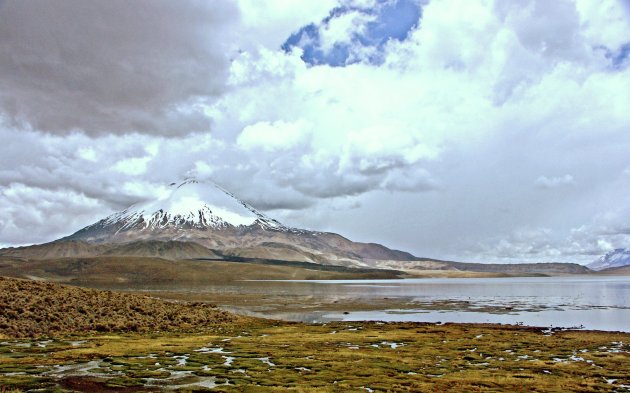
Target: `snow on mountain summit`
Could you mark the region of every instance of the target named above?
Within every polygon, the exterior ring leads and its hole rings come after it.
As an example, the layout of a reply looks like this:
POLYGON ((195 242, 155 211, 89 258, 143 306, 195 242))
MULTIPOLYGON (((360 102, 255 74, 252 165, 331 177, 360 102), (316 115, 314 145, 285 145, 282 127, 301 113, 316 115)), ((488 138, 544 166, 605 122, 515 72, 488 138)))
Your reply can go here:
POLYGON ((237 227, 257 226, 267 230, 287 230, 283 225, 259 212, 249 205, 214 183, 189 179, 179 184, 175 183, 171 184, 171 192, 155 200, 136 204, 120 212, 115 213, 100 221, 78 232, 100 230, 111 228, 117 233, 133 230, 140 231, 156 231, 170 229, 213 229, 218 230, 237 227))
POLYGON ((215 185, 203 183, 193 180, 188 180, 175 186, 172 192, 159 199, 134 205, 122 212, 110 216, 105 220, 112 221, 135 221, 141 218, 147 228, 157 228, 172 225, 180 225, 187 224, 193 227, 212 227, 216 229, 228 225, 236 226, 253 224, 258 217, 254 210, 248 208, 241 202, 228 194, 215 185))
POLYGON ((601 270, 609 268, 619 267, 626 266, 630 265, 630 250, 621 248, 610 251, 600 258, 587 266, 588 267, 593 270, 601 270))

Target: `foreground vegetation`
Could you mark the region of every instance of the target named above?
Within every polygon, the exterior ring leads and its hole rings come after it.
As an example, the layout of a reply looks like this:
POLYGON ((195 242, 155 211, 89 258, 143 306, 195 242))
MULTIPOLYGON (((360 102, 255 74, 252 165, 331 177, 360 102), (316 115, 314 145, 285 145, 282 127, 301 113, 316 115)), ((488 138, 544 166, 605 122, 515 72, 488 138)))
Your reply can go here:
MULTIPOLYGON (((0 343, 0 391, 25 391, 35 389, 47 391, 124 392, 173 390, 183 391, 258 392, 294 390, 299 392, 376 391, 518 391, 563 392, 630 391, 630 334, 606 332, 548 330, 514 326, 449 324, 388 323, 371 322, 357 323, 340 322, 312 325, 236 317, 208 307, 219 318, 202 321, 166 325, 135 332, 124 323, 125 314, 134 315, 132 307, 118 314, 120 322, 108 332, 82 332, 68 323, 66 329, 42 331, 29 338, 18 338, 18 330, 2 329, 0 343)), ((162 311, 160 318, 170 315, 180 315, 179 321, 192 309, 206 310, 206 306, 181 304, 142 297, 10 279, 2 279, 4 307, 13 307, 19 297, 49 297, 48 309, 53 310, 56 305, 68 304, 65 312, 72 316, 74 305, 80 306, 78 299, 119 299, 111 304, 112 309, 124 307, 125 302, 162 311)), ((40 303, 30 305, 15 324, 38 318, 40 303)), ((83 311, 98 321, 99 310, 107 305, 94 304, 83 311)))
POLYGON ((6 278, 0 276, 0 337, 32 337, 79 333, 125 331, 151 331, 188 330, 201 326, 237 324, 244 318, 218 309, 212 305, 201 303, 170 302, 139 295, 135 295, 66 286, 56 284, 6 278))
POLYGON ((121 334, 42 340, 7 340, 0 344, 0 384, 7 388, 92 391, 130 391, 172 389, 184 391, 279 391, 288 388, 303 392, 370 391, 530 391, 551 392, 630 391, 630 347, 626 343, 629 335, 598 332, 543 332, 537 329, 509 327, 462 325, 381 324, 377 323, 310 325, 251 321, 247 324, 203 333, 121 334))

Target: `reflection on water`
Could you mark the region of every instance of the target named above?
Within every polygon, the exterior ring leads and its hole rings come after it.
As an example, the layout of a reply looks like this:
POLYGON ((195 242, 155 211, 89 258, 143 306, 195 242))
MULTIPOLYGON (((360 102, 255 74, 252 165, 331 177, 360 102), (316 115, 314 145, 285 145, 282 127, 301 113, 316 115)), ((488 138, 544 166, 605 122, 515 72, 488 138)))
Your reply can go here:
POLYGON ((504 324, 552 327, 580 328, 592 330, 630 331, 630 311, 612 308, 610 309, 568 310, 547 310, 532 312, 522 312, 506 314, 502 314, 479 312, 431 311, 418 310, 414 313, 409 313, 407 309, 405 313, 399 313, 394 310, 359 312, 351 312, 347 315, 331 313, 323 315, 323 319, 328 320, 363 321, 367 320, 394 321, 441 322, 482 323, 499 323, 504 324))
POLYGON ((384 306, 381 310, 337 312, 326 311, 326 306, 291 313, 268 311, 257 315, 301 321, 360 320, 496 323, 521 324, 536 326, 577 327, 582 326, 587 329, 630 331, 630 277, 611 277, 568 276, 562 277, 510 278, 424 279, 384 280, 348 280, 243 282, 240 290, 255 291, 266 294, 292 296, 308 296, 325 302, 335 298, 354 299, 364 302, 390 300, 393 306, 402 300, 409 302, 414 307, 402 309, 384 306))

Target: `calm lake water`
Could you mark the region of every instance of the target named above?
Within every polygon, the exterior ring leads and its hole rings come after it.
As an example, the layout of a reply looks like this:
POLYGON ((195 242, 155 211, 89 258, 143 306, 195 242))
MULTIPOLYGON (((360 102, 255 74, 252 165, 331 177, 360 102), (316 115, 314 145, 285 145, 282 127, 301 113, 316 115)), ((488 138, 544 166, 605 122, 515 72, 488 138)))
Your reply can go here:
POLYGON ((352 321, 378 320, 383 321, 452 322, 519 324, 548 327, 582 327, 586 329, 621 331, 630 331, 630 277, 565 276, 561 277, 511 278, 421 279, 383 280, 344 280, 251 282, 247 285, 265 287, 265 293, 288 294, 322 300, 321 308, 311 306, 298 312, 262 312, 258 315, 310 322, 322 322, 335 320, 352 321), (368 304, 373 301, 382 309, 367 311, 326 311, 325 303, 335 299, 353 299, 368 304))

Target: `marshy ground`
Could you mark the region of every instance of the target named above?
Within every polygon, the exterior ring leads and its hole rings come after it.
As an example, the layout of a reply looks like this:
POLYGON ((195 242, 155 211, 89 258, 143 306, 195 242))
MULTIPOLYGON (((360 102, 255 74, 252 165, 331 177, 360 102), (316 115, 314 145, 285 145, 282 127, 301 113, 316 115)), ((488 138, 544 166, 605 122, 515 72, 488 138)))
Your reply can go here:
POLYGON ((475 325, 427 325, 412 323, 339 323, 310 325, 251 320, 247 323, 195 333, 115 334, 14 340, 8 339, 0 342, 0 383, 7 389, 44 389, 48 391, 153 391, 157 390, 251 392, 280 391, 288 388, 303 392, 368 391, 520 391, 561 392, 630 391, 630 347, 627 334, 572 331, 544 331, 540 329, 475 325))
POLYGON ((0 391, 83 391, 88 392, 189 391, 258 392, 294 390, 299 392, 374 391, 507 391, 574 392, 630 391, 630 333, 553 330, 518 326, 361 322, 339 322, 323 324, 293 323, 232 316, 210 306, 162 301, 153 298, 11 279, 1 279, 4 324, 0 328, 0 391), (77 321, 74 325, 65 319, 59 330, 29 331, 30 321, 46 317, 46 313, 64 315, 77 321), (112 322, 104 333, 81 323, 110 315, 112 322), (170 323, 154 326, 153 312, 159 319, 170 318, 170 323), (128 303, 134 305, 126 312, 114 312, 128 303), (74 306, 87 303, 92 305, 77 312, 74 306), (194 309, 197 320, 184 319, 194 309), (131 329, 125 315, 135 323, 131 329), (9 310, 14 319, 6 318, 9 310))

